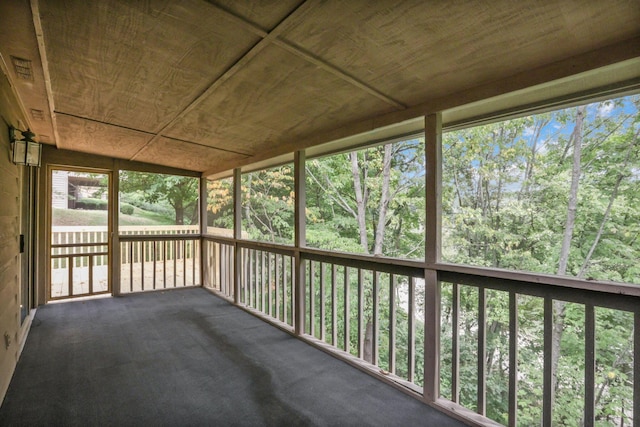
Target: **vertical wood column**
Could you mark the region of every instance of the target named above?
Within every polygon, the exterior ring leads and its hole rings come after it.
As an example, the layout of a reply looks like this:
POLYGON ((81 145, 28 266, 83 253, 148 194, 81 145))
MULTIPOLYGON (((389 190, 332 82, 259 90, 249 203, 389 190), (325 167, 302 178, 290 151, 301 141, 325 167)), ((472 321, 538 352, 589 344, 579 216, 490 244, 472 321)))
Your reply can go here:
POLYGON ((306 245, 306 219, 305 215, 306 195, 305 150, 296 151, 294 158, 294 182, 295 204, 294 216, 295 242, 294 260, 295 264, 294 270, 295 276, 294 311, 294 327, 296 335, 302 335, 305 331, 305 312, 306 264, 300 253, 300 249, 306 245))
POLYGON ((439 361, 440 339, 440 289, 436 270, 433 269, 433 265, 440 260, 440 233, 441 145, 441 113, 434 113, 425 117, 426 195, 425 256, 425 317, 424 358, 424 380, 423 399, 427 402, 434 402, 439 396, 439 361))
POLYGON ((634 427, 640 427, 640 309, 637 309, 634 314, 634 358, 633 364, 634 376, 633 380, 634 387, 633 395, 634 427))
POLYGON ((121 256, 119 236, 119 183, 120 161, 114 159, 114 165, 110 175, 109 202, 110 215, 109 228, 108 233, 111 237, 111 244, 109 262, 111 269, 111 279, 112 295, 117 296, 121 295, 121 256))
POLYGON ((241 183, 241 169, 235 168, 233 174, 233 192, 234 214, 234 238, 233 275, 234 303, 239 305, 241 300, 240 295, 242 275, 241 263, 242 259, 237 241, 242 238, 242 227, 241 220, 242 216, 241 183))
MULTIPOLYGON (((202 237, 207 234, 207 181, 206 177, 201 176, 199 184, 199 223, 200 235, 199 239, 200 245, 200 286, 204 287, 210 285, 208 258, 208 245, 202 237)), ((194 286, 195 284, 195 276, 194 278, 194 286)), ((194 252, 195 250, 195 244, 194 246, 194 252)), ((194 258, 194 264, 195 262, 195 256, 194 258)))
POLYGON ((553 419, 552 414, 554 398, 554 391, 552 386, 554 373, 552 368, 553 348, 553 327, 554 323, 553 316, 553 300, 549 297, 544 298, 544 340, 543 385, 543 412, 542 427, 551 427, 553 419))

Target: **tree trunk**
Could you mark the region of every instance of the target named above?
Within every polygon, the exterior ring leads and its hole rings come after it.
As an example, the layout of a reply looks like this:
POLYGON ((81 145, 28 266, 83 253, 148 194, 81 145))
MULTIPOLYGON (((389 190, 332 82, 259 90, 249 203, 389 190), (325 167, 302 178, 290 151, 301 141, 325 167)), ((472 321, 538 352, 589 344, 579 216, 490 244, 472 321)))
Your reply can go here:
POLYGON ((175 211, 175 217, 176 225, 183 225, 184 223, 184 207, 182 201, 183 200, 176 200, 174 207, 175 211))
POLYGON ((609 202, 602 219, 596 236, 582 265, 577 277, 582 278, 585 274, 594 251, 597 246, 602 235, 607 221, 614 203, 617 197, 620 185, 625 176, 624 171, 627 167, 632 153, 635 146, 638 142, 638 135, 636 135, 633 142, 629 146, 621 172, 617 176, 614 187, 610 197, 609 202))
POLYGON ((363 357, 366 362, 373 363, 373 325, 369 320, 366 324, 365 331, 363 357))
POLYGON ((351 162, 351 166, 354 184, 354 191, 356 199, 357 211, 357 219, 359 228, 360 242, 365 253, 369 253, 366 223, 366 202, 363 197, 363 190, 360 175, 357 152, 351 152, 349 155, 351 162))
MULTIPOLYGON (((577 201, 579 185, 579 181, 581 173, 581 154, 582 146, 583 124, 585 112, 585 106, 577 107, 575 127, 571 137, 573 142, 572 178, 569 196, 565 226, 557 273, 559 275, 565 275, 567 268, 577 209, 577 201)), ((551 389, 554 395, 557 387, 557 370, 560 354, 560 346, 565 322, 566 302, 562 301, 554 301, 554 324, 552 332, 552 385, 551 389)))
POLYGON ((386 144, 384 147, 383 174, 383 181, 382 185, 378 216, 378 220, 376 228, 375 241, 373 254, 378 255, 382 254, 386 222, 386 217, 390 200, 390 175, 392 151, 392 144, 386 144))
POLYGON ((535 123, 534 132, 533 142, 531 146, 531 151, 526 164, 523 182, 523 184, 518 194, 518 200, 521 200, 524 194, 528 194, 530 190, 533 173, 536 157, 538 141, 539 141, 542 129, 551 121, 545 118, 545 120, 541 120, 535 123))

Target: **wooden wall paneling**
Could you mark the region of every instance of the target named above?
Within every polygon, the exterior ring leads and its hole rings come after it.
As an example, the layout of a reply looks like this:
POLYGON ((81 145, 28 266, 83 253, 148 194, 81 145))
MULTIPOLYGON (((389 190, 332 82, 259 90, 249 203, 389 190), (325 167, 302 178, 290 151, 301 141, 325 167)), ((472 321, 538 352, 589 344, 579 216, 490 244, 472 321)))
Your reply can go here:
MULTIPOLYGON (((0 216, 0 241, 3 243, 0 246, 0 263, 4 260, 9 260, 19 252, 19 218, 17 213, 13 215, 0 216)), ((13 204, 14 202, 9 199, 8 203, 13 204)))
POLYGON ((21 122, 26 122, 22 109, 8 80, 6 67, 2 64, 0 78, 0 195, 2 202, 0 209, 0 272, 0 403, 4 397, 17 362, 18 355, 21 347, 19 340, 21 337, 19 321, 19 304, 20 282, 19 228, 20 200, 20 168, 12 164, 10 158, 9 125, 17 126, 21 122))
MULTIPOLYGON (((0 270, 0 281, 8 284, 8 286, 0 291, 0 381, 0 405, 7 390, 19 356, 19 331, 18 316, 19 308, 17 291, 19 284, 17 273, 17 269, 12 266, 4 270, 0 270)), ((17 258, 12 264, 18 265, 17 258)))

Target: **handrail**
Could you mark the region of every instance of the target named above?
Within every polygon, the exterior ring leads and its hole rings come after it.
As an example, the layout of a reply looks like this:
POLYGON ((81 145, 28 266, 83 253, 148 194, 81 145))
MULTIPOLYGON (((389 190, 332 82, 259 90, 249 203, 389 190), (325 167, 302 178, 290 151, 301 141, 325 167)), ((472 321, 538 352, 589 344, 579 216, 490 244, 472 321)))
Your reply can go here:
POLYGON ((258 250, 265 250, 284 255, 292 256, 298 251, 304 259, 321 262, 336 263, 356 268, 369 269, 381 272, 409 275, 417 277, 424 277, 424 263, 420 261, 363 254, 358 254, 343 252, 338 252, 306 247, 297 249, 292 246, 274 243, 207 235, 202 235, 203 240, 232 245, 236 243, 239 248, 244 248, 258 250))
POLYGON ((424 267, 422 263, 385 257, 380 257, 368 255, 361 255, 341 253, 335 253, 318 250, 310 250, 306 248, 300 250, 301 255, 308 260, 342 265, 355 268, 358 268, 380 272, 411 276, 415 277, 424 278, 424 267))
POLYGON ((243 248, 271 251, 286 255, 292 255, 299 252, 304 259, 331 263, 335 262, 356 268, 370 269, 382 272, 411 275, 417 277, 424 277, 424 272, 417 271, 426 269, 435 271, 440 274, 457 273, 465 275, 507 280, 513 282, 525 282, 544 287, 548 286, 584 290, 607 294, 640 297, 640 285, 580 278, 541 273, 527 272, 440 262, 436 263, 426 263, 422 261, 365 254, 359 254, 325 250, 307 247, 297 249, 289 245, 209 235, 201 235, 202 239, 225 244, 235 244, 243 248))
POLYGON ((199 240, 202 236, 199 234, 158 234, 156 235, 118 235, 120 242, 155 241, 166 241, 195 240, 199 240))
POLYGON ((61 254, 51 255, 51 259, 68 258, 86 257, 95 256, 99 256, 108 255, 108 252, 91 252, 87 253, 83 253, 65 254, 61 254))
POLYGON ((51 248, 68 248, 85 247, 104 246, 108 246, 108 242, 95 242, 91 243, 82 243, 60 244, 50 244, 51 248))
POLYGON ((542 287, 552 286, 558 288, 563 288, 585 290, 608 294, 640 297, 640 284, 637 285, 614 282, 593 280, 567 276, 519 271, 445 263, 426 264, 427 269, 438 271, 441 274, 457 274, 507 280, 513 282, 525 282, 542 287))

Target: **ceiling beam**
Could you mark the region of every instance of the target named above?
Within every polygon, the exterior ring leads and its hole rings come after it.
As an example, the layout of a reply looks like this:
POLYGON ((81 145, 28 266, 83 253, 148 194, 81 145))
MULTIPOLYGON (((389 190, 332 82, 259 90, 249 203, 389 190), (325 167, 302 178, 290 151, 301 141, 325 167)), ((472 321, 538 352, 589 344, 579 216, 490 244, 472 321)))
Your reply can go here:
POLYGON ((60 137, 59 136, 56 118, 55 107, 50 75, 48 65, 43 29, 40 17, 39 3, 38 0, 30 0, 32 13, 34 28, 37 41, 41 64, 44 77, 44 82, 46 90, 47 100, 53 133, 54 142, 57 148, 64 148, 60 137))

